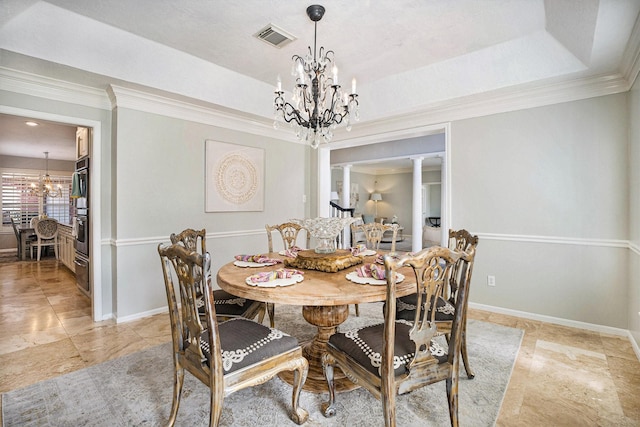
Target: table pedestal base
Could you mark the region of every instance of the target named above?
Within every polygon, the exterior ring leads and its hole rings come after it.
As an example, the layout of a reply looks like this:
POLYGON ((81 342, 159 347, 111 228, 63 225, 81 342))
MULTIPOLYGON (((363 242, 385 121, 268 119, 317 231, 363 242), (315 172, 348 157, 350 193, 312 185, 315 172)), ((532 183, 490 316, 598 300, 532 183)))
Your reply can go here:
MULTIPOLYGON (((303 355, 309 360, 309 372, 303 388, 304 390, 316 393, 328 393, 328 389, 322 366, 322 354, 325 352, 329 338, 336 332, 338 326, 344 322, 348 317, 349 311, 348 305, 339 305, 337 306, 303 306, 303 316, 307 322, 317 327, 318 331, 312 341, 302 344, 302 349, 303 355)), ((348 379, 338 367, 334 374, 335 388, 336 392, 342 392, 351 390, 360 387, 348 379)), ((290 384, 293 384, 293 372, 282 372, 279 377, 290 384)))

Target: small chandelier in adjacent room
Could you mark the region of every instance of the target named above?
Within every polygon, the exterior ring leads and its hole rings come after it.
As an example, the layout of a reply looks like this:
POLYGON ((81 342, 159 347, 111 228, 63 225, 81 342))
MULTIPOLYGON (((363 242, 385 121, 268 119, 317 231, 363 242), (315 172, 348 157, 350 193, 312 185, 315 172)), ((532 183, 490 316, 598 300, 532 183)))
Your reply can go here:
POLYGON ((275 116, 274 127, 278 127, 279 120, 289 123, 295 128, 297 137, 310 143, 313 148, 317 148, 320 142, 329 142, 333 136, 333 131, 336 127, 344 122, 348 132, 351 128, 351 121, 359 121, 359 105, 356 92, 356 83, 354 78, 350 94, 344 93, 338 82, 338 71, 334 58, 334 52, 323 47, 316 51, 317 33, 317 22, 324 16, 325 8, 320 5, 312 5, 307 8, 306 13, 314 24, 314 40, 313 51, 309 45, 309 51, 306 56, 293 55, 292 75, 297 77, 291 102, 285 101, 280 78, 278 79, 274 102, 275 116), (325 75, 325 70, 331 65, 331 76, 325 75))
POLYGON ((48 152, 44 152, 45 158, 46 173, 41 180, 39 184, 31 183, 28 193, 29 195, 37 197, 62 197, 62 188, 60 184, 55 187, 49 175, 48 170, 48 152))

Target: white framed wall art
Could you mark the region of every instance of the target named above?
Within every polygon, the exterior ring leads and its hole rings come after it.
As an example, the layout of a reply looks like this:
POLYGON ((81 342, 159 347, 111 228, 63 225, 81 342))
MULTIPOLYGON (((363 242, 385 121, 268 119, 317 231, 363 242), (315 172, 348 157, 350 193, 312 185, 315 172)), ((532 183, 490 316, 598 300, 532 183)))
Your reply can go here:
POLYGON ((264 162, 265 153, 263 149, 210 140, 205 140, 205 212, 252 211, 264 211, 264 175, 265 171, 264 162))

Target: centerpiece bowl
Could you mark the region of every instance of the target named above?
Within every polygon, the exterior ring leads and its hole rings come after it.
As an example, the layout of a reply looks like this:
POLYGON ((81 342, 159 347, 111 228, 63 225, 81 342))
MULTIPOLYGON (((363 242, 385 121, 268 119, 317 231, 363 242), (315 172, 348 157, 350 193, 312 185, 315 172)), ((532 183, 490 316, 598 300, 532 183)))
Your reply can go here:
POLYGON ((327 218, 319 217, 318 218, 292 219, 289 221, 304 227, 316 241, 315 252, 321 254, 330 254, 336 252, 336 240, 340 232, 357 219, 355 218, 347 218, 331 217, 327 218))

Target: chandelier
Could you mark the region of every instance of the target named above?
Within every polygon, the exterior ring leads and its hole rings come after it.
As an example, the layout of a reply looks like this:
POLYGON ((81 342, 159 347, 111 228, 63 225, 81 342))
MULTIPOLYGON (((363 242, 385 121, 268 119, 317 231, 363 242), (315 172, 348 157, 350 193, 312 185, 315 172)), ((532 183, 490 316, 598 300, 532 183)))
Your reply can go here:
POLYGON ((297 77, 291 102, 285 101, 280 78, 278 77, 277 88, 274 103, 275 116, 274 127, 278 128, 278 121, 290 123, 295 130, 298 138, 311 144, 312 148, 317 148, 321 140, 328 143, 332 138, 334 129, 345 121, 347 131, 351 131, 351 121, 359 121, 359 106, 357 98, 355 77, 352 81, 352 89, 350 94, 344 93, 338 83, 338 70, 334 58, 334 52, 320 47, 319 52, 316 51, 317 33, 317 23, 324 16, 325 8, 320 5, 312 5, 307 8, 306 13, 314 24, 314 40, 313 51, 309 45, 308 52, 305 56, 293 55, 292 75, 297 77), (325 70, 332 63, 331 76, 325 75, 325 70))
POLYGON ((59 184, 55 187, 49 175, 48 170, 48 152, 44 152, 45 156, 46 172, 45 176, 42 178, 39 184, 33 183, 32 182, 28 190, 28 194, 32 196, 39 197, 62 197, 62 186, 59 184))

